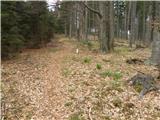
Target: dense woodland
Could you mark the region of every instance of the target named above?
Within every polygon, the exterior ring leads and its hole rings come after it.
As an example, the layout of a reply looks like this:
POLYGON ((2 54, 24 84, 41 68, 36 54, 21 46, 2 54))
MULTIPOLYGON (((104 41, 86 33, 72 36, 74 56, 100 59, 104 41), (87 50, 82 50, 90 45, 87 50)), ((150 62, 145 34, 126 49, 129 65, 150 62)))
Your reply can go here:
POLYGON ((1 87, 2 101, 1 106, 2 113, 0 113, 2 120, 17 120, 21 119, 28 120, 114 120, 160 120, 159 94, 160 74, 160 1, 61 1, 57 0, 52 2, 44 1, 1 1, 1 56, 2 60, 1 71, 2 76, 1 87))
POLYGON ((137 47, 150 46, 154 39, 160 39, 156 37, 158 37, 160 17, 159 8, 160 10, 160 3, 152 1, 150 2, 141 1, 127 2, 120 1, 110 2, 103 1, 103 2, 92 1, 88 1, 86 2, 67 2, 57 3, 55 11, 57 14, 58 18, 62 21, 63 21, 64 31, 65 35, 71 37, 75 37, 80 41, 85 41, 89 40, 89 35, 99 36, 98 37, 98 39, 100 43, 100 50, 105 53, 113 52, 114 48, 114 39, 119 38, 128 40, 130 48, 134 45, 137 47))
POLYGON ((108 53, 114 50, 114 39, 117 38, 124 39, 128 40, 130 48, 134 45, 137 47, 150 46, 154 39, 158 38, 160 15, 159 11, 160 9, 160 3, 152 1, 150 2, 139 1, 129 2, 118 1, 112 2, 99 2, 95 1, 77 2, 58 2, 54 4, 48 4, 45 2, 2 2, 2 58, 12 56, 17 52, 24 48, 36 48, 41 47, 50 41, 54 33, 63 33, 70 38, 74 37, 80 41, 89 41, 89 35, 92 35, 98 38, 100 45, 100 50, 105 53, 108 53), (55 10, 49 10, 48 7, 51 7, 55 10))
POLYGON ((2 14, 1 16, 2 20, 2 27, 2 58, 11 57, 16 53, 18 52, 25 47, 30 48, 37 48, 46 43, 50 41, 50 40, 53 36, 53 32, 55 22, 54 21, 54 17, 53 13, 48 10, 46 2, 2 2, 2 6, 1 10, 2 14))

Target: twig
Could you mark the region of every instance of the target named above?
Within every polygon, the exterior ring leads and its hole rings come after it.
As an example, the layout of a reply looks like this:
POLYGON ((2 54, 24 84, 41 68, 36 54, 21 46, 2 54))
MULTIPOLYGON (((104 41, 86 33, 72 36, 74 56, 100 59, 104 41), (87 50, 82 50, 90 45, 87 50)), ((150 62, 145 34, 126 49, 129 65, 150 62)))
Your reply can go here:
POLYGON ((145 73, 134 68, 131 68, 134 70, 138 72, 139 73, 145 74, 145 73))
POLYGON ((89 116, 89 120, 93 120, 91 114, 91 109, 93 108, 89 107, 88 116, 89 116))

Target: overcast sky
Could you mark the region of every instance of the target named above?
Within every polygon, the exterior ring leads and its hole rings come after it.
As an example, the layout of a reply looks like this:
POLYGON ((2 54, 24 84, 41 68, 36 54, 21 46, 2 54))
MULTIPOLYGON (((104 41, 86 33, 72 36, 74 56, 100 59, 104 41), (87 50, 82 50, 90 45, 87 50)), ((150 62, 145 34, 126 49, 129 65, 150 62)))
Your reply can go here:
MULTIPOLYGON (((56 0, 47 0, 48 5, 51 5, 56 3, 58 1, 56 0)), ((48 8, 54 10, 52 6, 50 7, 48 8)))

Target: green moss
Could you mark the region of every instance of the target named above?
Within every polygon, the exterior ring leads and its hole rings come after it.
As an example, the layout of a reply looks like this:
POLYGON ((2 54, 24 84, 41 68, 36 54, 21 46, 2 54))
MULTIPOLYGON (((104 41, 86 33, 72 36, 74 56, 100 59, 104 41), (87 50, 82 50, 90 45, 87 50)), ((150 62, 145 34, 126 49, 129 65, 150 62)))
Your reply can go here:
POLYGON ((84 120, 83 116, 82 118, 82 113, 75 113, 71 115, 70 114, 69 120, 84 120))
POLYGON ((136 91, 136 92, 140 93, 143 88, 143 86, 142 85, 137 83, 138 84, 136 84, 133 86, 136 91))

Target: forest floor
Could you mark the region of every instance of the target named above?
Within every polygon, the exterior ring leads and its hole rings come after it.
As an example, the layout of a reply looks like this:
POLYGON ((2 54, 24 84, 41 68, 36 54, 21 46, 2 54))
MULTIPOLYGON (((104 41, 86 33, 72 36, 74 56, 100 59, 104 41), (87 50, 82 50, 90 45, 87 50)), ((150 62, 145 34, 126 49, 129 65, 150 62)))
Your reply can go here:
POLYGON ((7 120, 160 120, 160 94, 154 91, 146 94, 142 100, 139 100, 139 93, 125 82, 139 71, 149 74, 155 77, 159 74, 154 66, 150 66, 141 62, 137 64, 130 64, 126 63, 127 59, 135 58, 143 60, 150 58, 150 49, 147 48, 143 49, 132 49, 128 48, 126 43, 122 41, 116 44, 115 51, 109 54, 103 54, 98 52, 97 47, 98 46, 97 42, 87 43, 81 43, 69 39, 59 35, 54 39, 53 43, 51 43, 46 47, 39 49, 26 50, 23 52, 16 58, 6 61, 2 61, 2 79, 1 83, 2 95, 2 115, 7 120), (77 48, 79 49, 79 54, 75 53, 77 48))

